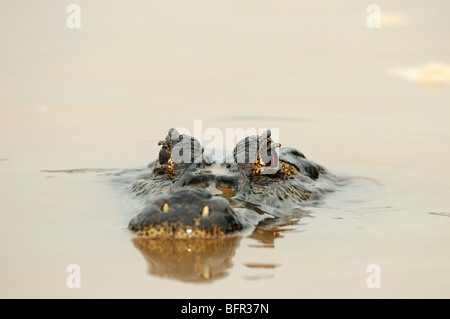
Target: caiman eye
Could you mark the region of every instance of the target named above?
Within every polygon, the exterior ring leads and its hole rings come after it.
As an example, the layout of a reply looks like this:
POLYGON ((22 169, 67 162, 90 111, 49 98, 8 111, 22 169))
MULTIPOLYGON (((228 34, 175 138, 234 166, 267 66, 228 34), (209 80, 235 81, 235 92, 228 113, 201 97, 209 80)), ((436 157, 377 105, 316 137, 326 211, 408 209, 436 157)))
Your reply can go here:
POLYGON ((171 152, 166 147, 162 147, 159 153, 159 159, 158 157, 159 162, 161 165, 166 164, 169 160, 171 156, 171 152))
POLYGON ((277 148, 278 148, 282 145, 278 143, 271 145, 265 149, 259 151, 260 159, 260 163, 265 166, 272 166, 277 165, 277 163, 279 159, 277 148))

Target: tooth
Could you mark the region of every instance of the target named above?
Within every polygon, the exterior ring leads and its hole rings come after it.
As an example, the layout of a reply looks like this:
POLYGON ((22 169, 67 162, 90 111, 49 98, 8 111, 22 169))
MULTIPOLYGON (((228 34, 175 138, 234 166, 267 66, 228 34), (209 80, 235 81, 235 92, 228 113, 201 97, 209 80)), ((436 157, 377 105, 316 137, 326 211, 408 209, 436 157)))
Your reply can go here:
POLYGON ((164 204, 162 209, 164 213, 167 213, 169 211, 169 207, 168 203, 166 203, 164 204))
POLYGON ((208 217, 209 215, 209 207, 206 205, 205 205, 202 210, 202 217, 208 217))
POLYGON ((207 265, 202 271, 202 276, 205 280, 209 280, 211 275, 211 269, 210 265, 207 265))

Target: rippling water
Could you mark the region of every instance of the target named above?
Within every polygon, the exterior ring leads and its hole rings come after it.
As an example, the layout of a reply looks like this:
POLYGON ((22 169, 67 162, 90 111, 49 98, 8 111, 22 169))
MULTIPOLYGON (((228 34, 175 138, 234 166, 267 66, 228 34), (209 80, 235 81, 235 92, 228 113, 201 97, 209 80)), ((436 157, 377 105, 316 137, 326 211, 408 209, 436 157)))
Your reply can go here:
POLYGON ((46 1, 30 4, 26 11, 13 1, 3 1, 0 13, 0 172, 0 256, 0 297, 19 297, 274 298, 327 297, 449 297, 450 235, 449 178, 450 148, 450 92, 445 79, 445 66, 431 79, 441 84, 431 86, 426 63, 436 60, 447 66, 450 50, 447 2, 434 0, 425 7, 420 1, 380 2, 381 9, 391 12, 383 29, 372 30, 365 27, 366 9, 356 0, 344 8, 330 2, 319 4, 284 1, 218 3, 204 0, 189 4, 179 1, 138 4, 113 3, 106 12, 100 5, 79 1, 83 17, 81 30, 67 30, 65 6, 46 1), (312 206, 280 223, 269 220, 255 233, 225 241, 178 243, 133 239, 126 226, 140 206, 127 196, 130 174, 113 175, 121 169, 140 169, 156 157, 159 142, 171 127, 184 127, 192 131, 194 120, 202 120, 204 130, 212 126, 225 132, 226 128, 279 128, 281 144, 297 148, 309 158, 351 182, 330 195, 319 206, 312 206), (76 263, 81 269, 81 289, 68 289, 66 267, 76 263), (368 265, 379 265, 381 288, 367 288, 368 265), (389 75, 392 68, 409 71, 398 77, 389 75))

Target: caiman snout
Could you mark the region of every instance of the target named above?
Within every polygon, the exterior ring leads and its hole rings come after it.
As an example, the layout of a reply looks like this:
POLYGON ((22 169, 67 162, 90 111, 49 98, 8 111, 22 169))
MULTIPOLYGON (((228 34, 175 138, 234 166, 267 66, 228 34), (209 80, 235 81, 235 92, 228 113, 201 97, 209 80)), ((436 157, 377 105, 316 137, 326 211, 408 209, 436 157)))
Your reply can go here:
POLYGON ((183 188, 173 190, 168 193, 160 195, 147 204, 143 211, 134 217, 129 224, 129 228, 134 231, 139 235, 151 237, 166 238, 204 238, 225 236, 234 234, 243 229, 243 226, 228 200, 220 196, 215 196, 206 190, 197 188, 183 188))

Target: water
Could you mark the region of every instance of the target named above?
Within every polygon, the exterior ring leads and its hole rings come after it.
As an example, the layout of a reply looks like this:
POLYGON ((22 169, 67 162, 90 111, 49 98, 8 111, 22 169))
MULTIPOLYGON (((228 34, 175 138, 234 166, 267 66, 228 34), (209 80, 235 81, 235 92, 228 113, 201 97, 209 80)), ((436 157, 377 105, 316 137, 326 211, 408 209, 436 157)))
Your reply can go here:
POLYGON ((332 3, 314 4, 269 1, 246 6, 235 0, 222 5, 201 1, 189 5, 181 2, 136 4, 111 3, 107 14, 97 5, 79 1, 84 19, 81 30, 67 30, 65 7, 45 1, 22 8, 12 1, 2 3, 1 17, 0 94, 0 226, 0 297, 14 297, 275 298, 328 297, 450 297, 450 282, 448 272, 450 264, 449 235, 450 92, 448 87, 428 88, 386 74, 389 68, 412 66, 420 67, 435 59, 449 64, 448 21, 445 1, 433 1, 435 5, 399 1, 395 8, 382 1, 379 6, 409 17, 407 25, 371 30, 364 26, 365 8, 355 1, 345 8, 332 3), (126 225, 138 208, 126 195, 126 184, 108 175, 116 169, 143 167, 157 156, 157 143, 171 127, 185 127, 193 132, 194 120, 202 119, 204 128, 279 127, 281 144, 299 149, 309 158, 353 182, 332 194, 318 207, 306 207, 304 212, 280 226, 267 224, 266 232, 242 237, 226 246, 210 263, 217 266, 202 270, 206 283, 186 282, 187 277, 164 278, 164 270, 157 271, 135 243, 126 225), (81 269, 81 289, 68 289, 66 284, 68 264, 78 264, 81 269), (368 265, 380 265, 381 288, 367 288, 368 265))

